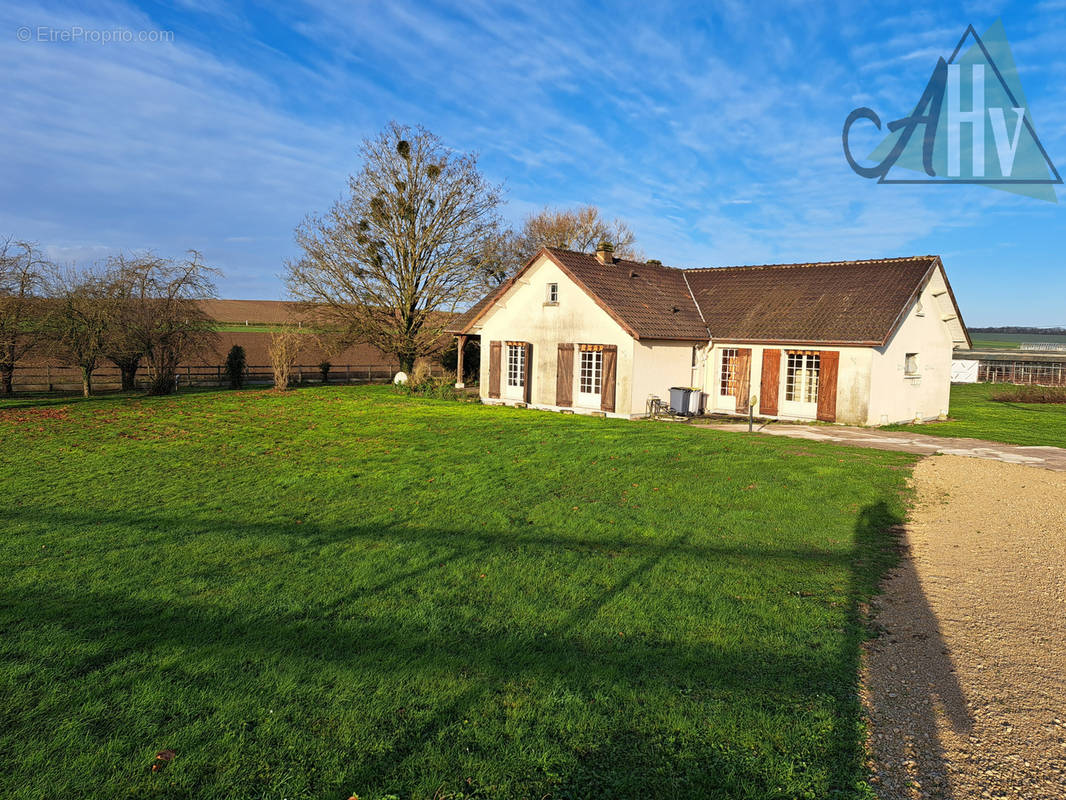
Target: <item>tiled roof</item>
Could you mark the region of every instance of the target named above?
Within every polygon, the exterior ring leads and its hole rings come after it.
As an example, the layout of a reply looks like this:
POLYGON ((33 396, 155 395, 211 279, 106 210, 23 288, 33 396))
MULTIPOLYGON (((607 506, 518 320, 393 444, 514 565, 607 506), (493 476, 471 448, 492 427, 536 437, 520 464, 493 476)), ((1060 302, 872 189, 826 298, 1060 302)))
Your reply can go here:
POLYGON ((683 271, 664 266, 617 259, 612 264, 602 264, 594 255, 547 247, 554 258, 598 299, 602 305, 641 338, 707 340, 708 334, 699 312, 686 286, 683 271))
POLYGON ((459 315, 450 321, 445 329, 446 333, 461 333, 467 330, 470 326, 487 306, 504 292, 510 284, 509 282, 502 285, 481 299, 465 312, 459 315))
MULTIPOLYGON (((683 273, 679 270, 657 265, 619 259, 610 264, 602 264, 594 255, 557 248, 544 248, 541 252, 547 254, 597 301, 600 306, 637 338, 707 340, 708 334, 686 285, 683 273)), ((507 291, 514 282, 513 278, 480 301, 448 326, 448 332, 459 333, 466 331, 488 306, 507 291)))
POLYGON ((685 271, 689 284, 715 339, 745 341, 796 341, 816 343, 884 343, 894 330, 903 312, 936 260, 935 256, 858 261, 717 268, 685 271))
MULTIPOLYGON (((938 260, 936 256, 832 262, 680 270, 659 265, 619 260, 603 265, 594 255, 546 247, 543 252, 578 281, 608 313, 638 338, 707 340, 710 336, 718 340, 882 345, 889 338, 928 272, 938 260)), ((512 279, 449 325, 450 332, 466 332, 494 300, 510 289, 512 279)))

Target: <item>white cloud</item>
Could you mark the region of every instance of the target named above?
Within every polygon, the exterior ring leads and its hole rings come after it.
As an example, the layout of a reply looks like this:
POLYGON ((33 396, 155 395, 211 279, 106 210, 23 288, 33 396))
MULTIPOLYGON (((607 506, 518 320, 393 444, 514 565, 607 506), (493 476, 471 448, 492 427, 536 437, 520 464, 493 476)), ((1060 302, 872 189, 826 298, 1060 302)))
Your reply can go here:
MULTIPOLYGON (((357 141, 391 120, 424 124, 459 150, 478 150, 490 180, 507 182, 510 218, 516 220, 545 205, 592 203, 632 223, 647 254, 678 265, 864 257, 933 249, 940 239, 987 224, 988 215, 1022 207, 996 193, 961 190, 952 197, 915 187, 879 187, 851 173, 843 159, 839 130, 850 108, 869 104, 891 120, 913 107, 938 53, 949 54, 964 27, 946 11, 928 9, 871 23, 852 3, 826 7, 792 4, 773 14, 737 1, 685 12, 619 7, 608 10, 473 0, 455 8, 406 2, 354 6, 325 0, 277 8, 267 27, 214 0, 183 0, 184 9, 162 20, 119 2, 93 10, 0 6, 0 29, 26 24, 175 27, 174 44, 119 46, 24 45, 0 37, 0 69, 20 79, 9 87, 0 153, 7 186, 0 208, 0 229, 27 234, 80 259, 109 248, 153 248, 173 254, 195 246, 231 275, 223 291, 238 296, 277 296, 282 260, 292 253, 291 229, 306 213, 327 208, 356 166, 357 141)), ((1060 62, 1053 34, 1034 25, 1011 40, 1027 66, 1060 62)), ((1061 103, 1035 102, 1041 138, 1061 141, 1061 103)))

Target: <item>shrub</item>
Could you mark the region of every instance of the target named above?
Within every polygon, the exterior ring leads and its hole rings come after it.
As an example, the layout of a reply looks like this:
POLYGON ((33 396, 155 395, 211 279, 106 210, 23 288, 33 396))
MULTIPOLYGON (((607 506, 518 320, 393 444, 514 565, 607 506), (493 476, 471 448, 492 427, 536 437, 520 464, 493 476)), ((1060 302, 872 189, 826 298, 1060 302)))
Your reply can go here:
POLYGON ((269 350, 274 378, 274 386, 276 391, 283 391, 288 389, 292 382, 293 376, 292 372, 298 355, 301 343, 300 334, 291 330, 282 330, 272 334, 269 350))
POLYGON ((470 397, 454 388, 455 378, 454 374, 446 373, 438 377, 428 376, 419 381, 410 380, 404 384, 395 384, 394 388, 399 394, 445 400, 470 400, 470 397))
POLYGON ((431 368, 425 359, 419 359, 415 364, 408 378, 408 383, 416 386, 423 383, 431 378, 431 368))
POLYGON ((241 389, 244 383, 246 366, 246 356, 244 348, 239 345, 233 345, 229 351, 225 364, 224 371, 229 383, 231 389, 241 389))
POLYGON ((319 365, 319 369, 322 383, 326 385, 329 381, 329 375, 331 368, 331 363, 328 361, 322 361, 319 365))
POLYGON ((1066 387, 1051 387, 1030 385, 1018 386, 1011 385, 993 389, 990 396, 993 401, 1002 402, 1027 403, 1042 403, 1053 404, 1066 403, 1066 387))

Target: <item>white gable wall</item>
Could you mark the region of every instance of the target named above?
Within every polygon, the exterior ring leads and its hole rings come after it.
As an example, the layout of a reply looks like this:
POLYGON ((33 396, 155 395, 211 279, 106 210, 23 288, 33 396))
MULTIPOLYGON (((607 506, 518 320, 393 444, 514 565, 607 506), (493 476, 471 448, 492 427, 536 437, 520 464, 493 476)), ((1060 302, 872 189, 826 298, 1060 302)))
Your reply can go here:
MULTIPOLYGON (((549 257, 541 256, 482 318, 472 332, 481 335, 480 390, 483 402, 499 402, 488 397, 490 341, 520 341, 532 343, 532 406, 555 409, 558 343, 617 345, 616 415, 629 417, 633 401, 632 385, 634 340, 597 302, 575 283, 549 257), (548 283, 557 283, 559 288, 558 304, 547 304, 548 283)), ((501 369, 504 400, 506 402, 506 343, 504 345, 501 369)), ((599 412, 600 408, 582 408, 576 405, 578 394, 574 391, 575 411, 599 412)), ((643 412, 644 399, 640 398, 640 407, 643 412)))
POLYGON ((885 347, 875 348, 871 376, 869 424, 874 425, 933 419, 947 414, 949 409, 952 357, 955 342, 952 338, 961 334, 961 325, 954 317, 955 312, 949 296, 943 274, 939 267, 922 290, 917 300, 908 308, 905 319, 885 347), (907 353, 918 353, 918 373, 912 377, 904 373, 907 353))

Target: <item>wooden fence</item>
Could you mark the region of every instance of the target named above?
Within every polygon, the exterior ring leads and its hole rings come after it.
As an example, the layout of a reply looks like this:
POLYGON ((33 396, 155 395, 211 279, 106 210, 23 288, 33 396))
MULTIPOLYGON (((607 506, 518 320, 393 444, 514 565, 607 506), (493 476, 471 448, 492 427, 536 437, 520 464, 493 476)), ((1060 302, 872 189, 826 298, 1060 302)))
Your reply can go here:
POLYGON ((981 360, 978 369, 977 378, 978 382, 1052 386, 1066 386, 1066 362, 1048 362, 981 360))
MULTIPOLYGON (((82 381, 80 370, 70 367, 31 366, 16 369, 13 378, 13 389, 17 392, 66 392, 81 391, 82 381)), ((339 364, 331 366, 327 382, 334 384, 355 384, 386 383, 392 380, 398 368, 384 365, 357 365, 339 364)), ((192 387, 199 388, 228 387, 229 381, 222 366, 184 366, 177 371, 178 388, 192 387)), ((121 388, 121 373, 115 367, 100 367, 92 373, 93 391, 117 390, 121 388)), ((273 386, 273 369, 268 365, 248 365, 245 372, 245 386, 273 386)), ((322 376, 318 365, 298 365, 293 368, 294 381, 299 384, 311 384, 322 383, 322 376)), ((137 389, 146 389, 151 377, 145 368, 137 374, 137 389)), ((431 370, 434 375, 443 374, 439 364, 433 364, 431 370)))

